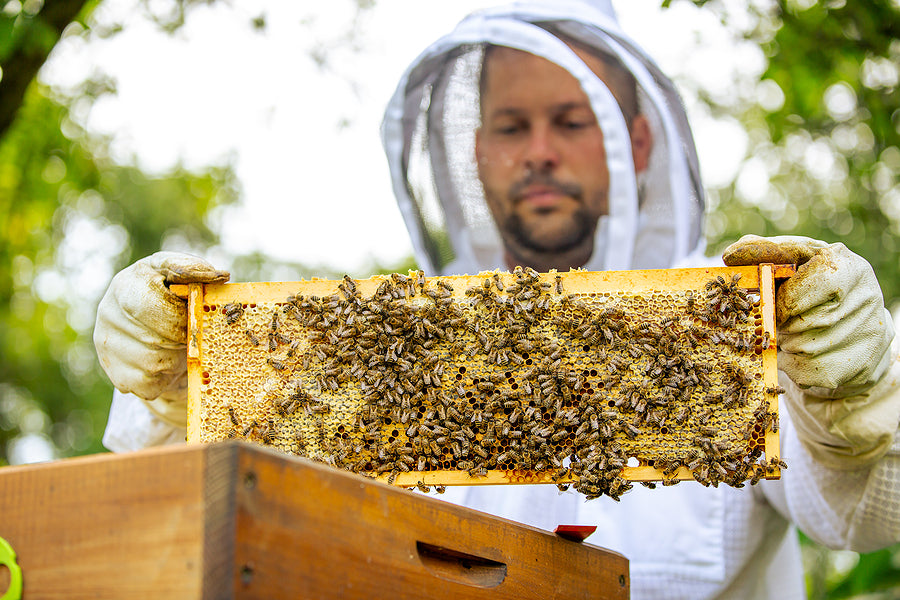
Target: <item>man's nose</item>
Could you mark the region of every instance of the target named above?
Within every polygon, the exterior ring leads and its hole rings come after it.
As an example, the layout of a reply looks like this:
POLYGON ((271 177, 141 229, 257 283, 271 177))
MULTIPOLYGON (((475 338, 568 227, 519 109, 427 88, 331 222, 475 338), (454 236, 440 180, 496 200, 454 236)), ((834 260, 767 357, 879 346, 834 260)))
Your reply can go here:
POLYGON ((555 142, 552 137, 551 132, 543 128, 533 128, 528 141, 525 158, 525 166, 530 170, 537 172, 542 172, 554 169, 559 163, 559 154, 555 142))

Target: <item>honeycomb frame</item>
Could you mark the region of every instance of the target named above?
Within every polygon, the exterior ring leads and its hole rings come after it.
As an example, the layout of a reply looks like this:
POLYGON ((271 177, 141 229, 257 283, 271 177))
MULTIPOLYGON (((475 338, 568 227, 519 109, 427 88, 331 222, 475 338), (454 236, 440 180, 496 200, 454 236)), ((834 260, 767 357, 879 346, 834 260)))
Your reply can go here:
POLYGON ((408 487, 538 483, 572 484, 588 497, 620 496, 635 480, 649 486, 696 479, 705 485, 735 484, 779 477, 778 396, 774 294, 776 279, 791 276, 792 266, 763 266, 604 272, 486 272, 473 276, 427 277, 416 271, 357 280, 172 285, 172 291, 189 298, 188 349, 188 443, 241 438, 408 487), (386 311, 399 311, 400 319, 388 320, 386 311), (366 328, 374 321, 378 335, 366 328))

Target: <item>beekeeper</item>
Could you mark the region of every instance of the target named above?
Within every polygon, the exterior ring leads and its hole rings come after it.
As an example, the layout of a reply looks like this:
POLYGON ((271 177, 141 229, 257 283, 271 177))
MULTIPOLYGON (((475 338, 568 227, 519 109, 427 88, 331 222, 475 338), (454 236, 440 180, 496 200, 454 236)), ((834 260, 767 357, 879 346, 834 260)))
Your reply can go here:
MULTIPOLYGON (((620 29, 608 2, 526 3, 474 13, 421 54, 405 73, 386 111, 382 133, 395 190, 420 266, 428 273, 461 273, 522 265, 537 268, 642 269, 705 264, 701 233, 703 196, 694 147, 684 110, 671 81, 620 29)), ((895 439, 900 417, 900 374, 892 324, 871 266, 843 246, 802 238, 744 237, 725 251, 727 264, 796 263, 802 266, 777 292, 779 362, 788 410, 781 412, 782 455, 789 465, 781 480, 741 488, 705 487, 693 482, 653 490, 637 487, 617 503, 607 498, 586 502, 577 492, 560 493, 554 486, 485 486, 448 489, 445 499, 549 530, 561 523, 598 525, 590 542, 622 552, 630 561, 632 598, 806 598, 796 528, 829 547, 871 551, 900 541, 900 446, 895 439)), ((94 337, 101 363, 117 388, 104 443, 117 451, 184 440, 186 394, 185 305, 166 289, 170 283, 223 281, 229 276, 196 257, 159 252, 120 272, 100 304, 94 337)))

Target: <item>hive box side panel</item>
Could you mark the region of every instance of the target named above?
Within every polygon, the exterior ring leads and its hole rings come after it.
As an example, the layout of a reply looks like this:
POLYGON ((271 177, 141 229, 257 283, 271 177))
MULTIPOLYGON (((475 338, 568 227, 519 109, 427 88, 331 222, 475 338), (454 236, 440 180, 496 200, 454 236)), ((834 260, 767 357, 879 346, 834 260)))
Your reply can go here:
POLYGON ((236 567, 234 580, 237 598, 291 597, 361 599, 386 598, 564 598, 623 599, 629 597, 628 561, 617 553, 565 540, 548 533, 339 471, 303 459, 285 458, 269 450, 254 449, 242 450, 239 462, 236 515, 236 567))
MULTIPOLYGON (((122 455, 107 454, 24 467, 0 469, 0 535, 12 545, 23 573, 25 597, 31 600, 48 598, 91 599, 203 598, 206 536, 210 528, 204 491, 207 453, 201 448, 169 450, 154 450, 122 455)), ((219 522, 218 551, 227 559, 226 540, 219 522)), ((220 585, 216 590, 219 599, 229 597, 220 585)), ((210 513, 220 519, 223 511, 221 506, 210 513)), ((227 496, 220 491, 219 500, 227 496)))

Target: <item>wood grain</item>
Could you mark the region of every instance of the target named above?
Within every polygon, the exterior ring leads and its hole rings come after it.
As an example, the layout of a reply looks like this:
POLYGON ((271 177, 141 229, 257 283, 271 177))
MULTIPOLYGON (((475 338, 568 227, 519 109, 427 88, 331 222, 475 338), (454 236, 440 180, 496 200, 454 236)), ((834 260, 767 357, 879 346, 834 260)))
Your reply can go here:
POLYGON ((194 452, 164 450, 138 453, 127 456, 100 455, 25 467, 10 467, 0 470, 0 535, 14 547, 23 573, 25 598, 33 599, 130 598, 199 598, 202 585, 202 549, 204 538, 204 451, 194 452))
POLYGON ((244 569, 237 574, 236 584, 252 598, 293 597, 330 597, 350 599, 443 597, 460 599, 491 598, 576 598, 611 599, 628 597, 628 569, 625 557, 587 544, 571 542, 545 532, 349 474, 337 473, 325 466, 308 462, 301 470, 269 451, 242 455, 238 476, 244 483, 237 491, 237 532, 240 542, 236 560, 244 569), (276 560, 269 548, 281 548, 276 560))

